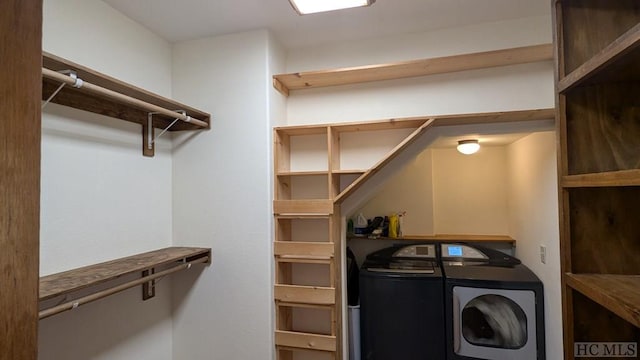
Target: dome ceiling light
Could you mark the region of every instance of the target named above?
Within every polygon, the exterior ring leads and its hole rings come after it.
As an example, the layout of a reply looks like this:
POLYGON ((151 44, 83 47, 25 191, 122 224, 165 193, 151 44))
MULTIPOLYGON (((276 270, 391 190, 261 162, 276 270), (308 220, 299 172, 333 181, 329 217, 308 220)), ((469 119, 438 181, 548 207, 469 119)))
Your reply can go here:
POLYGON ((476 153, 480 148, 479 141, 476 139, 469 139, 467 140, 462 140, 458 141, 457 150, 461 153, 466 155, 470 155, 476 153))

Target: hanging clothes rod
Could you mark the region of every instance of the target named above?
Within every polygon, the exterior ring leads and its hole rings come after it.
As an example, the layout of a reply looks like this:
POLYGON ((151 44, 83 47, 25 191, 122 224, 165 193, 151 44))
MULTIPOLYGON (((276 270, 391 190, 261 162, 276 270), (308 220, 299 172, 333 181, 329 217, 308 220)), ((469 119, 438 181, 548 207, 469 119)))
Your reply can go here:
POLYGON ((108 289, 73 300, 44 310, 39 312, 39 319, 43 319, 65 311, 74 309, 81 305, 98 300, 133 287, 137 286, 178 271, 191 268, 192 264, 209 262, 209 257, 206 256, 201 258, 195 259, 187 263, 183 263, 179 265, 166 270, 136 279, 108 289))
MULTIPOLYGON (((114 100, 141 108, 151 112, 154 112, 205 128, 209 127, 208 123, 174 111, 125 95, 87 82, 83 82, 81 88, 89 92, 105 96, 114 100)), ((77 79, 46 68, 42 68, 42 75, 47 78, 74 86, 77 82, 77 79)))

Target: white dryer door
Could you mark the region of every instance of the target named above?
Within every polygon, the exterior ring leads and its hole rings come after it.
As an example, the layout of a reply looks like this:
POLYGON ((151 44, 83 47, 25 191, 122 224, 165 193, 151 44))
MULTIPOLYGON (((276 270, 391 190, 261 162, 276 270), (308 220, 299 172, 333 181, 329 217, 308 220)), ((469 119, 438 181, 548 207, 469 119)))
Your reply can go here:
POLYGON ((509 360, 536 360, 537 356, 535 300, 535 292, 528 290, 513 290, 478 288, 455 286, 453 290, 453 310, 454 352, 458 355, 482 359, 509 360))

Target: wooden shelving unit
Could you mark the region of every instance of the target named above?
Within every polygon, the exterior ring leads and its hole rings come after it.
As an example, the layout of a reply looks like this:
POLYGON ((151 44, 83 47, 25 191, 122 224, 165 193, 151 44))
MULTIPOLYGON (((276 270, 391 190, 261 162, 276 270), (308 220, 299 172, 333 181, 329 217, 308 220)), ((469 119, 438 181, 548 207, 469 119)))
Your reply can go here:
POLYGON ((556 81, 558 111, 560 208, 564 339, 565 359, 573 359, 574 342, 614 341, 618 342, 640 340, 640 264, 637 260, 640 255, 640 224, 637 220, 637 205, 640 194, 640 105, 637 94, 640 90, 640 3, 635 0, 606 1, 600 0, 556 0, 554 4, 555 42, 557 56, 556 81))
MULTIPOLYGON (((275 343, 279 360, 290 360, 299 351, 318 351, 329 354, 332 359, 340 359, 342 355, 342 304, 343 286, 341 278, 342 254, 345 245, 342 240, 344 230, 341 226, 340 204, 369 179, 400 155, 404 149, 431 129, 447 126, 535 121, 552 119, 555 115, 554 109, 537 109, 520 111, 419 117, 366 122, 280 127, 274 129, 274 160, 275 189, 273 206, 275 225, 274 258, 276 273, 274 288, 274 297, 276 312, 276 328, 275 343), (403 129, 407 135, 379 161, 367 169, 345 169, 341 163, 342 139, 349 133, 378 131, 382 133, 403 129), (297 148, 293 145, 300 139, 316 141, 324 163, 317 169, 307 169, 300 171, 294 167, 297 148), (326 323, 330 324, 329 330, 318 328, 315 332, 299 324, 305 308, 322 311, 327 317, 326 323), (297 181, 317 176, 321 180, 312 184, 315 188, 310 194, 300 191, 297 181), (308 278, 308 267, 321 274, 316 278, 308 278)), ((427 236, 404 237, 409 241, 423 240, 450 241, 477 241, 515 243, 512 238, 504 236, 435 235, 427 236)), ((309 183, 304 183, 300 187, 308 187, 309 183)))
POLYGON ((202 130, 210 128, 210 114, 129 84, 81 65, 48 53, 43 52, 43 63, 42 100, 47 100, 55 93, 63 82, 67 84, 63 87, 51 98, 51 102, 98 114, 116 118, 142 125, 143 152, 144 156, 153 156, 153 143, 149 146, 149 136, 153 139, 153 128, 165 129, 169 131, 202 130), (75 80, 63 71, 73 71, 83 83, 78 83, 78 87, 73 86, 75 80), (149 113, 153 113, 151 121, 153 126, 149 126, 149 113), (169 126, 177 118, 183 120, 169 126))
POLYGON ((45 318, 66 310, 70 310, 78 306, 98 299, 137 285, 144 285, 143 294, 144 299, 152 297, 155 292, 151 283, 154 279, 178 271, 190 268, 194 264, 211 262, 211 249, 205 248, 181 247, 171 247, 135 255, 46 276, 40 278, 39 299, 41 303, 56 298, 65 296, 65 304, 57 305, 40 310, 40 319, 45 318), (128 275, 141 273, 139 278, 122 283, 113 282, 128 275), (82 296, 73 300, 66 299, 79 291, 83 291, 82 296), (87 291, 91 295, 86 295, 87 291))
POLYGON ((304 89, 351 84, 422 76, 510 65, 552 60, 553 56, 553 49, 551 44, 529 46, 467 54, 376 65, 317 71, 303 72, 275 75, 273 79, 274 87, 283 94, 288 96, 290 91, 304 89))

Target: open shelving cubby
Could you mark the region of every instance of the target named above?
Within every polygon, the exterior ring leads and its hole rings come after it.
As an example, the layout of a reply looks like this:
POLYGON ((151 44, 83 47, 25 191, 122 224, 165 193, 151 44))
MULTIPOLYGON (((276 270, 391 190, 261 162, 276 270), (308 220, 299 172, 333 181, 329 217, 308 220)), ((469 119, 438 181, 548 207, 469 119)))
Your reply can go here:
POLYGON ((637 341, 640 337, 640 263, 636 260, 640 254, 640 224, 637 220, 637 205, 640 195, 640 104, 637 95, 640 90, 640 3, 635 0, 606 1, 602 0, 556 0, 554 4, 555 42, 557 54, 556 83, 558 111, 560 208, 564 341, 565 359, 574 359, 574 343, 612 341, 616 342, 637 341))

